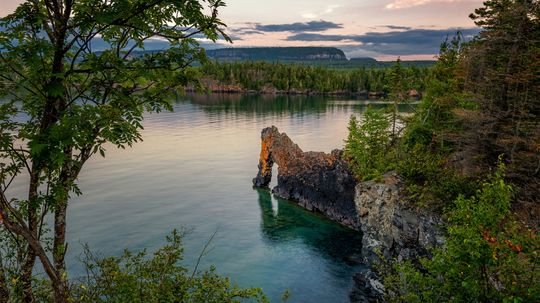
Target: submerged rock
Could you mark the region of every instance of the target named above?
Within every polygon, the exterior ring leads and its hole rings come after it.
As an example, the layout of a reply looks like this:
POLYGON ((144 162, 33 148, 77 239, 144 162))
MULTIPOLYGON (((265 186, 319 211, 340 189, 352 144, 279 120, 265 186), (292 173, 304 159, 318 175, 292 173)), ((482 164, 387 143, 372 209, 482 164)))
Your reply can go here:
POLYGON ((282 198, 290 200, 311 211, 320 213, 330 219, 355 230, 359 230, 359 219, 354 201, 354 197, 356 182, 349 169, 347 163, 343 158, 341 150, 335 150, 328 154, 321 152, 304 152, 284 133, 280 133, 276 126, 263 129, 261 137, 262 141, 258 175, 253 180, 254 187, 268 187, 272 178, 272 167, 274 163, 278 165, 277 185, 273 189, 273 193, 282 198))

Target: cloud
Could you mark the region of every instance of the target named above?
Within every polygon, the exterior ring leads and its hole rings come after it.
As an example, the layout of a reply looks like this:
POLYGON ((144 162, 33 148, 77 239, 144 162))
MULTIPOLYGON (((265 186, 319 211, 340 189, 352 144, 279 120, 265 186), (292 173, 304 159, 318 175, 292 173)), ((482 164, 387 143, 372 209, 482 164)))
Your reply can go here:
POLYGON ((326 42, 330 42, 349 43, 353 42, 366 51, 374 52, 391 55, 433 54, 438 53, 440 44, 446 37, 454 35, 459 30, 464 37, 468 38, 472 37, 480 32, 480 28, 449 28, 447 29, 411 29, 403 31, 379 32, 371 32, 361 35, 329 35, 314 33, 297 33, 286 38, 287 41, 326 42))
POLYGON ((413 28, 406 26, 389 25, 384 25, 383 27, 393 30, 410 30, 413 28))
POLYGON ((400 9, 413 7, 427 4, 435 2, 447 2, 447 3, 460 1, 458 0, 394 0, 394 1, 386 5, 386 9, 400 9))
POLYGON ((319 18, 324 15, 330 14, 334 12, 336 8, 342 7, 339 5, 328 5, 323 11, 319 13, 307 12, 302 13, 301 16, 306 19, 315 19, 319 18))
POLYGON ((309 13, 305 13, 301 14, 302 17, 306 19, 315 19, 319 17, 317 14, 311 13, 307 12, 309 13))
POLYGON ((267 25, 259 24, 255 24, 254 30, 265 32, 318 32, 325 31, 331 29, 339 29, 344 27, 340 24, 322 20, 318 20, 320 21, 301 22, 286 24, 271 24, 267 25))
POLYGON ((328 14, 333 13, 335 9, 340 7, 340 5, 331 5, 327 6, 327 7, 323 13, 324 14, 328 14))
POLYGON ((263 32, 251 29, 252 30, 248 29, 245 29, 247 30, 238 31, 239 34, 246 35, 252 35, 256 34, 261 35, 259 34, 264 34, 263 32))

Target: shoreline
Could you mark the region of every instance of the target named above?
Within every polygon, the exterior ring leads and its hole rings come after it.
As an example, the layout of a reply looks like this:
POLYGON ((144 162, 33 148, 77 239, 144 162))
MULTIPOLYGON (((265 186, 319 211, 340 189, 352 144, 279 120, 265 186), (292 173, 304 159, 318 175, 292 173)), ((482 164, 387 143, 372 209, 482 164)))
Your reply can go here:
MULTIPOLYGON (((345 97, 358 98, 362 100, 368 100, 383 101, 389 99, 389 94, 382 92, 368 92, 370 93, 362 92, 336 92, 298 91, 268 91, 262 90, 258 91, 254 90, 208 90, 206 91, 186 88, 182 93, 189 94, 194 94, 207 95, 211 94, 220 95, 233 95, 256 96, 294 96, 317 97, 345 97)), ((422 95, 420 94, 406 99, 410 102, 417 102, 422 99, 422 95)), ((390 104, 394 102, 386 102, 390 104)))

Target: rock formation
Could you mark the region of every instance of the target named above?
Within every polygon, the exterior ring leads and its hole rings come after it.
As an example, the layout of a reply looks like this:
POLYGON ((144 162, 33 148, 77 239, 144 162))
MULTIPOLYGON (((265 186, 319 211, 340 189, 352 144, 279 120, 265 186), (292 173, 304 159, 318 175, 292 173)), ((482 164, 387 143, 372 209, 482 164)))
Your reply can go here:
MULTIPOLYGON (((416 260, 420 257, 429 255, 429 248, 444 244, 443 223, 439 216, 429 213, 406 204, 400 191, 404 186, 395 172, 386 173, 381 182, 369 181, 360 183, 356 186, 355 201, 360 219, 361 230, 363 234, 362 241, 362 253, 363 263, 372 264, 379 262, 381 257, 387 260, 416 260)), ((355 275, 355 288, 351 294, 351 302, 379 302, 383 296, 384 288, 377 274, 368 267, 355 275)))
POLYGON ((361 229, 363 236, 363 254, 365 262, 370 262, 379 256, 372 255, 374 251, 379 251, 387 258, 408 259, 428 254, 427 248, 443 244, 443 235, 440 229, 443 223, 439 217, 422 210, 414 208, 405 203, 400 191, 404 187, 400 179, 394 171, 386 174, 381 182, 369 181, 359 183, 356 187, 355 201, 360 219, 361 229))
POLYGON ((304 152, 284 133, 280 133, 276 127, 272 126, 263 130, 261 135, 262 143, 257 177, 252 180, 255 187, 268 187, 272 177, 272 167, 275 162, 278 166, 277 186, 273 188, 273 193, 282 198, 294 201, 308 210, 320 213, 330 219, 356 230, 360 228, 359 221, 354 200, 356 182, 348 168, 347 162, 342 157, 342 151, 334 150, 330 155, 323 152, 304 152))
POLYGON ((444 244, 443 223, 439 216, 414 207, 407 203, 402 191, 404 186, 396 172, 388 172, 381 181, 356 182, 339 150, 335 150, 330 154, 319 152, 304 152, 284 133, 280 133, 275 126, 262 130, 262 144, 257 177, 252 180, 255 187, 268 187, 272 177, 272 167, 275 162, 278 166, 278 184, 273 190, 274 194, 283 198, 294 201, 308 210, 319 212, 329 218, 351 228, 362 232, 362 262, 368 266, 355 275, 355 286, 350 296, 351 302, 383 302, 384 286, 377 274, 369 265, 379 262, 381 257, 387 260, 416 260, 420 257, 429 255, 429 248, 444 244))

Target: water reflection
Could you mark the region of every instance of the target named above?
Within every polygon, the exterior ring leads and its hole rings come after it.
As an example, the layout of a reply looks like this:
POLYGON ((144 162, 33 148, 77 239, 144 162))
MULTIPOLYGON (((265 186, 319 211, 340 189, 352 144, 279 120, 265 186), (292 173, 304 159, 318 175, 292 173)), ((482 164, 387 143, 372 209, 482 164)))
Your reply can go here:
MULTIPOLYGON (((387 107, 390 102, 381 100, 370 100, 355 98, 331 96, 278 95, 254 95, 232 94, 189 94, 184 96, 179 96, 177 102, 189 102, 200 107, 204 111, 208 113, 233 114, 239 114, 239 113, 256 116, 263 116, 269 114, 297 114, 301 116, 317 114, 323 114, 330 110, 343 110, 352 108, 360 110, 367 108, 368 105, 378 109, 387 107)), ((400 104, 398 108, 400 112, 410 112, 414 104, 400 104)))
POLYGON ((263 189, 254 189, 258 192, 259 203, 261 210, 261 230, 264 236, 265 241, 271 242, 270 245, 275 245, 299 240, 311 250, 316 252, 323 257, 331 259, 338 262, 343 261, 349 261, 355 258, 360 254, 361 248, 361 234, 357 232, 342 227, 335 223, 313 214, 288 201, 281 199, 272 197, 270 191, 263 189))

